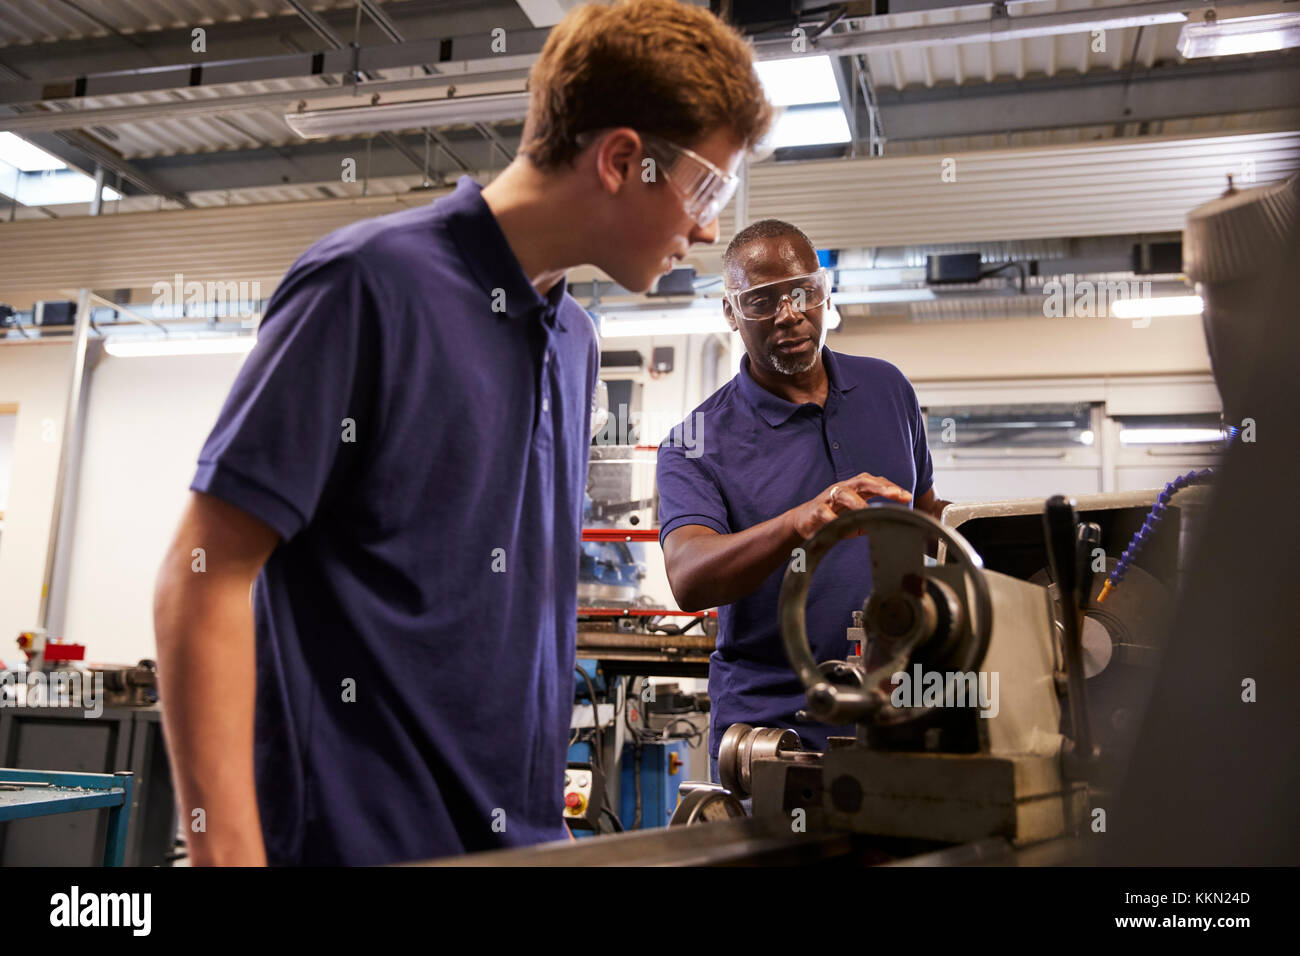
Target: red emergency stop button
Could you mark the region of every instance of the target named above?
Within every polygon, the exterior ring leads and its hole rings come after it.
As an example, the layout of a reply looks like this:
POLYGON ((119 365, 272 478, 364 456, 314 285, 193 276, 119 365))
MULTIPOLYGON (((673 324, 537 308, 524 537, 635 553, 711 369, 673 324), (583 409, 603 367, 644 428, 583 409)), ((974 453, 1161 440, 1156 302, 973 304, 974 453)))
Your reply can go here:
POLYGON ((581 805, 582 801, 581 795, 575 792, 569 792, 565 798, 565 804, 567 808, 576 809, 581 805))

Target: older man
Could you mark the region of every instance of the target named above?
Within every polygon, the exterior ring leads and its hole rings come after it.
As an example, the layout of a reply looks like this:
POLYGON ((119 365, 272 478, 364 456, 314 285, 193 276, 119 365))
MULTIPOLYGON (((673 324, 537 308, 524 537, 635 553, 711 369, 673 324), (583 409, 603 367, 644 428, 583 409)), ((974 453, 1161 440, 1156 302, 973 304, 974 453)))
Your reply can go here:
MULTIPOLYGON (((824 347, 830 283, 808 238, 795 225, 763 219, 735 235, 724 256, 725 317, 746 345, 738 374, 699 407, 682 429, 696 438, 689 446, 668 437, 659 451, 660 537, 673 594, 684 610, 719 607, 719 638, 710 663, 709 691, 712 704, 710 755, 715 780, 719 741, 728 726, 737 722, 794 728, 808 745, 824 750, 827 736, 852 732, 798 719, 805 695, 781 648, 777 611, 781 579, 794 547, 843 512, 866 507, 872 497, 904 503, 937 515, 947 502, 937 500, 932 487, 932 467, 920 407, 911 385, 896 367, 879 359, 838 354, 824 347)), ((870 583, 868 541, 864 538, 840 543, 819 566, 807 600, 808 636, 817 660, 843 659, 849 651, 846 630, 870 583)))

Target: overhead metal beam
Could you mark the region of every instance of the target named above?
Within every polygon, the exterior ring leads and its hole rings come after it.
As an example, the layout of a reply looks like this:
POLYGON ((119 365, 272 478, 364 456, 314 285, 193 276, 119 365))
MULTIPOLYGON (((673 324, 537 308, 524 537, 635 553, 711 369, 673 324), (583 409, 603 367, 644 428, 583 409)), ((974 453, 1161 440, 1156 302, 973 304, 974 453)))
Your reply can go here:
MULTIPOLYGON (((191 88, 215 83, 327 75, 443 63, 439 78, 361 83, 357 88, 371 95, 415 88, 435 90, 471 80, 519 79, 525 76, 548 31, 544 28, 511 31, 507 55, 493 54, 490 33, 441 40, 407 41, 377 47, 341 48, 319 53, 304 52, 169 67, 0 84, 0 104, 71 96, 191 88)), ((855 55, 870 50, 892 50, 960 42, 984 42, 1032 33, 1075 32, 1116 23, 1161 18, 1186 8, 1189 0, 1152 0, 1148 2, 1054 14, 1013 17, 1002 16, 933 26, 825 34, 810 41, 809 54, 855 55)), ((310 90, 297 94, 273 93, 38 114, 13 120, 10 129, 19 133, 117 123, 161 117, 272 108, 310 97, 310 90)), ((790 56, 788 38, 756 42, 759 56, 790 56)), ((1219 8, 1240 6, 1252 0, 1220 0, 1219 8)), ((339 43, 338 35, 321 25, 326 42, 339 43)))
MULTIPOLYGON (((913 47, 921 48, 962 43, 985 43, 1027 36, 1046 36, 1085 32, 1097 29, 1116 29, 1176 21, 1185 18, 1189 10, 1198 11, 1200 7, 1189 0, 1147 0, 1142 2, 1054 13, 1009 16, 992 13, 985 17, 935 25, 829 34, 809 39, 806 55, 841 55, 913 47)), ((789 36, 758 41, 754 45, 755 56, 760 59, 782 59, 791 57, 789 36)), ((1259 6, 1260 0, 1217 0, 1216 10, 1259 6)))
POLYGON ((1188 64, 1171 64, 1133 72, 1107 72, 1032 81, 973 84, 924 90, 877 91, 877 100, 891 141, 945 138, 1007 132, 1091 126, 1300 108, 1293 90, 1300 89, 1300 58, 1280 54, 1188 64))
MULTIPOLYGON (((454 163, 464 172, 471 173, 475 171, 475 167, 463 159, 449 144, 445 135, 437 129, 427 128, 426 132, 431 138, 454 163)), ((477 168, 488 168, 484 165, 477 168)))
POLYGON ((87 97, 198 88, 224 84, 370 72, 437 64, 443 73, 456 74, 464 81, 508 70, 527 69, 540 51, 548 30, 530 29, 509 33, 507 53, 493 53, 490 33, 313 52, 280 53, 269 56, 199 62, 135 70, 126 70, 0 83, 0 106, 87 97))
MULTIPOLYGON (((95 162, 133 184, 144 193, 156 195, 189 208, 193 208, 193 204, 183 192, 144 172, 112 150, 85 133, 74 131, 67 131, 53 135, 88 156, 95 162)), ((30 138, 38 145, 42 145, 39 138, 30 138)))
MULTIPOLYGON (((287 0, 296 12, 312 26, 313 30, 334 49, 342 48, 345 44, 334 32, 299 0, 287 0)), ((426 184, 428 175, 427 162, 408 147, 393 132, 385 131, 380 133, 380 138, 395 152, 404 158, 425 176, 426 184)), ((401 43, 405 39, 391 21, 371 0, 359 0, 360 7, 372 18, 390 40, 401 43)), ((367 179, 371 172, 373 156, 373 143, 367 142, 367 179)), ((426 65, 423 69, 427 76, 430 71, 426 65)), ((367 78, 374 79, 373 74, 366 74, 367 78)))
MULTIPOLYGON (((219 189, 237 189, 340 182, 341 162, 348 157, 357 161, 359 172, 367 145, 364 137, 345 140, 306 141, 294 145, 287 157, 275 149, 249 149, 212 153, 149 157, 135 160, 142 171, 184 193, 219 189)), ((423 172, 424 137, 422 132, 378 134, 371 145, 369 173, 371 179, 410 175, 412 168, 423 172)), ((492 168, 494 147, 474 129, 456 129, 430 134, 430 145, 449 157, 441 166, 444 173, 452 164, 458 172, 475 172, 492 168)), ((518 146, 520 127, 515 124, 496 131, 506 149, 514 151, 518 146)))
MULTIPOLYGON (((401 140, 394 132, 383 132, 378 135, 388 146, 405 159, 421 173, 425 172, 425 164, 423 158, 401 140)), ((373 165, 373 146, 372 148, 371 159, 373 165)))
MULTIPOLYGON (((317 48, 313 33, 300 16, 288 11, 271 16, 205 23, 207 54, 196 55, 192 50, 192 26, 135 34, 86 37, 6 47, 3 52, 6 59, 26 74, 35 77, 54 77, 185 64, 230 56, 257 57, 282 52, 286 38, 308 50, 317 48)), ((489 33, 493 27, 502 27, 513 37, 515 32, 533 28, 514 0, 473 0, 473 5, 415 0, 386 0, 381 7, 384 18, 412 39, 489 33)), ((340 35, 352 37, 356 7, 337 6, 314 12, 317 19, 340 35)), ((361 45, 389 39, 382 27, 363 20, 361 45)))
POLYGON ((479 133, 495 148, 502 153, 508 163, 513 161, 515 157, 515 152, 504 143, 493 128, 487 124, 481 122, 474 124, 479 133))
MULTIPOLYGON (((193 204, 180 192, 157 180, 93 137, 83 132, 69 130, 64 132, 32 136, 28 139, 75 168, 101 177, 105 169, 144 192, 161 196, 190 208, 193 204)), ((0 76, 22 80, 26 78, 20 71, 8 65, 0 64, 0 76)), ((6 116, 18 119, 22 114, 13 110, 0 108, 0 129, 5 128, 6 116)))
MULTIPOLYGON (((865 140, 869 157, 883 154, 884 139, 868 64, 864 55, 854 54, 846 57, 836 57, 831 61, 840 99, 850 125, 851 143, 850 152, 852 156, 857 157, 859 144, 865 140)), ((848 20, 840 24, 837 33, 850 33, 856 30, 854 21, 848 20)))
POLYGON ((853 72, 863 109, 866 114, 866 126, 868 133, 868 154, 872 156, 882 156, 884 151, 885 137, 878 101, 867 58, 859 53, 852 56, 853 72))
MULTIPOLYGON (((526 69, 537 56, 549 31, 546 27, 510 31, 506 54, 493 52, 490 32, 437 39, 413 40, 377 46, 345 47, 319 52, 283 53, 267 56, 180 63, 166 66, 92 73, 0 84, 0 105, 209 86, 225 83, 259 81, 442 64, 441 73, 491 74, 504 69, 526 69)), ((873 50, 967 42, 984 42, 1018 36, 1076 32, 1113 25, 1161 22, 1186 11, 1189 0, 1151 0, 1141 3, 1049 14, 1012 17, 1003 16, 931 26, 825 34, 809 39, 809 54, 849 55, 873 50)), ((759 57, 790 57, 789 37, 756 42, 755 49, 759 57)), ((333 43, 339 43, 337 35, 323 24, 318 14, 305 21, 333 43)), ((1258 0, 1218 0, 1218 9, 1247 5, 1258 0)))
MULTIPOLYGON (((882 130, 894 142, 1201 116, 1225 115, 1282 109, 1297 105, 1289 90, 1300 88, 1300 58, 1279 54, 1158 66, 1147 71, 1139 65, 1127 84, 1125 73, 1097 73, 901 91, 875 90, 882 130)), ((293 164, 268 149, 143 158, 134 161, 140 173, 185 192, 221 187, 240 188, 338 180, 341 159, 363 148, 363 140, 331 140, 297 144, 292 149, 293 164)), ((432 138, 460 171, 481 171, 494 165, 489 145, 476 131, 445 129, 432 138)), ((405 175, 415 160, 376 138, 371 159, 371 178, 405 175)), ((513 125, 493 129, 508 150, 517 151, 521 127, 513 125)), ((423 153, 421 134, 396 135, 411 153, 423 153)), ((858 131, 865 140, 869 116, 859 96, 858 131)), ((806 159, 808 150, 794 154, 806 159)))
POLYGON ((392 42, 404 42, 404 37, 395 24, 373 0, 359 0, 361 7, 376 25, 392 42))
MULTIPOLYGON (((9 116, 0 120, 0 128, 24 135, 32 132, 101 126, 186 116, 224 114, 261 110, 287 110, 318 96, 339 97, 339 88, 322 87, 295 91, 282 91, 236 96, 169 101, 120 107, 24 113, 20 116, 9 116)), ((376 80, 357 84, 348 90, 355 90, 359 98, 417 89, 434 93, 471 81, 524 81, 529 73, 526 69, 499 70, 489 74, 434 76, 401 80, 376 80)))
POLYGON ((319 37, 327 42, 334 49, 342 48, 345 44, 337 36, 326 22, 300 0, 285 0, 303 22, 319 37))

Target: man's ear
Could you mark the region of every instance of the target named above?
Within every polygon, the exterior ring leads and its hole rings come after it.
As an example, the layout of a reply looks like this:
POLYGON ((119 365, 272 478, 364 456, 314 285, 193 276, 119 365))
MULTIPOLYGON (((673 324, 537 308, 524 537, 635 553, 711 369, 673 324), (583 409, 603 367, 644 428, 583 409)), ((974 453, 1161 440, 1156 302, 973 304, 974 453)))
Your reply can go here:
POLYGON ((609 131, 597 142, 595 159, 597 176, 602 186, 609 194, 614 195, 635 175, 639 174, 641 169, 639 161, 643 155, 641 140, 636 131, 628 127, 620 127, 609 131))
POLYGON ((823 309, 823 314, 822 321, 827 330, 835 330, 840 328, 843 320, 830 297, 828 297, 823 309))
POLYGON ((739 328, 729 300, 724 299, 723 306, 724 317, 733 332, 738 332, 739 328))

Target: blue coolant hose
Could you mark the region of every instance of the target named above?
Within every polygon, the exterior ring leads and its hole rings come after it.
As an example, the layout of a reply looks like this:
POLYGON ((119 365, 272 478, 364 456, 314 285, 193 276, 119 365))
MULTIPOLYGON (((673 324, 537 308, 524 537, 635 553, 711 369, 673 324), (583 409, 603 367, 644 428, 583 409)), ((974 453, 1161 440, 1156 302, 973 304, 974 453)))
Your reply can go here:
MULTIPOLYGON (((1109 593, 1122 582, 1130 566, 1164 516, 1169 503, 1174 494, 1186 487, 1207 482, 1214 474, 1213 469, 1194 470, 1178 477, 1167 484, 1153 505, 1142 526, 1134 535, 1104 584, 1097 600, 1099 604, 1104 602, 1109 593)), ((1229 444, 1236 439, 1239 429, 1230 425, 1226 430, 1229 444)))

